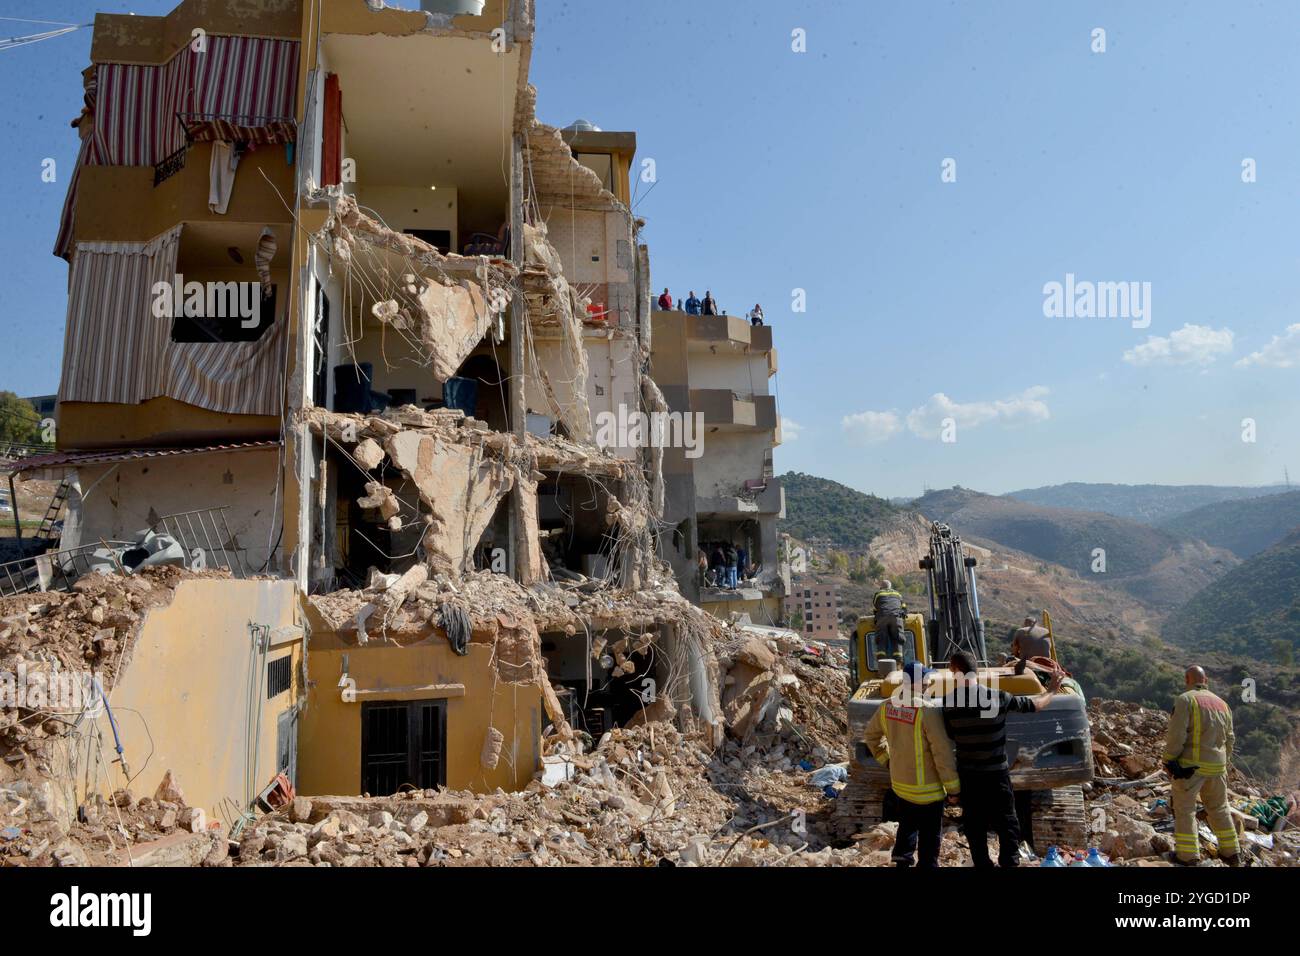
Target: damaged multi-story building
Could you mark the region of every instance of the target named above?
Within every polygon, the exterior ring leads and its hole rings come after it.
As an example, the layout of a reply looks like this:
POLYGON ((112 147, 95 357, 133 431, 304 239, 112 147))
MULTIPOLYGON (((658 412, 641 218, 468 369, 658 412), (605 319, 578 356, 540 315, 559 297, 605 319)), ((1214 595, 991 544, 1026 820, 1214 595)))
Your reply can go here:
POLYGON ((773 449, 782 442, 780 416, 769 384, 778 371, 771 327, 730 315, 697 315, 657 309, 652 312, 653 340, 652 373, 672 412, 693 416, 702 431, 697 447, 672 447, 664 450, 665 522, 675 533, 661 538, 662 551, 672 564, 683 591, 720 619, 747 618, 755 624, 773 625, 785 622, 784 597, 791 587, 788 556, 777 530, 777 522, 785 517, 785 492, 773 468, 773 449), (717 550, 730 545, 741 554, 735 587, 698 567, 700 559, 712 566, 717 550))
MULTIPOLYGON (((637 138, 582 123, 561 130, 538 121, 528 73, 535 29, 532 0, 427 0, 415 11, 372 0, 184 0, 167 16, 97 15, 78 131, 82 145, 55 252, 69 260, 69 302, 55 453, 20 463, 19 477, 57 480, 66 510, 58 549, 9 569, 8 593, 72 587, 96 569, 148 581, 148 565, 183 564, 160 606, 93 638, 117 666, 103 693, 113 710, 139 715, 139 726, 102 713, 78 739, 120 737, 121 772, 98 750, 69 748, 70 807, 90 788, 111 793, 152 734, 147 778, 171 769, 184 783, 190 804, 237 817, 276 784, 309 794, 385 794, 406 786, 515 790, 614 726, 665 719, 718 740, 723 730, 714 639, 721 624, 685 599, 664 556, 686 554, 714 532, 750 536, 762 602, 777 598, 771 522, 783 505, 769 462, 755 445, 776 426, 765 383, 776 365, 768 333, 725 317, 683 329, 651 309, 649 256, 628 198, 637 138), (611 423, 699 410, 724 456, 694 468, 690 495, 679 500, 680 451, 611 423), (651 376, 651 350, 662 331, 686 342, 670 399, 651 376), (762 379, 726 410, 716 396, 744 368, 762 379)), ((78 625, 112 619, 117 603, 84 593, 64 609, 78 625)), ((697 591, 688 575, 688 594, 711 606, 754 603, 697 591)))

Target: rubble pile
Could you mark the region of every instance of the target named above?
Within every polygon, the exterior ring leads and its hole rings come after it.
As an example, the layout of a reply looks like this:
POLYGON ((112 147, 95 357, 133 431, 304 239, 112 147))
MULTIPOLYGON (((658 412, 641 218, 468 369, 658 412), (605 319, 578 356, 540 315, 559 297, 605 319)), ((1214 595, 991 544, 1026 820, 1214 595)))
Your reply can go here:
MULTIPOLYGON (((1106 700, 1092 700, 1088 705, 1097 778, 1083 787, 1094 843, 1114 864, 1148 866, 1165 864, 1174 847, 1173 820, 1170 799, 1170 779, 1161 767, 1168 714, 1132 704, 1106 700)), ((1232 766, 1229 775, 1230 806, 1248 862, 1259 866, 1300 866, 1300 826, 1283 816, 1276 821, 1276 829, 1266 829, 1251 809, 1273 793, 1232 766)), ((1200 812, 1198 819, 1203 858, 1217 866, 1217 841, 1200 812)))
POLYGON ((19 701, 14 685, 0 702, 0 785, 29 771, 50 774, 53 757, 45 751, 48 740, 63 736, 78 718, 80 709, 66 711, 53 701, 55 689, 74 679, 83 703, 97 691, 82 676, 90 672, 107 692, 129 660, 130 640, 149 608, 169 605, 179 579, 189 576, 228 577, 225 571, 191 572, 171 565, 143 569, 128 576, 92 573, 82 576, 68 592, 51 591, 0 598, 0 676, 0 680, 22 682, 27 688, 19 701), (39 698, 32 688, 42 688, 39 698))

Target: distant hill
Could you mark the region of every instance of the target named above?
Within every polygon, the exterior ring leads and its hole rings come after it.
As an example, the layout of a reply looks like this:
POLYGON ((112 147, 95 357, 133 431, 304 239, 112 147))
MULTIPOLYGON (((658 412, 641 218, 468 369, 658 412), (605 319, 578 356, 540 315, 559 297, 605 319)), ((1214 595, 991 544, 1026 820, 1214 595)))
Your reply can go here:
POLYGON ((907 512, 881 498, 858 491, 833 481, 801 473, 790 472, 780 476, 786 495, 786 518, 781 524, 781 530, 802 541, 821 543, 836 549, 859 552, 865 550, 872 538, 896 524, 907 512))
POLYGON ((1168 485, 1132 485, 1072 482, 1063 484, 1011 492, 1005 496, 1036 505, 1100 512, 1149 524, 1158 524, 1163 520, 1209 505, 1276 494, 1286 489, 1281 486, 1246 487, 1242 486, 1168 485))
POLYGON ((1300 526, 1300 490, 1235 501, 1227 501, 1201 507, 1189 512, 1158 522, 1158 526, 1166 530, 1204 541, 1209 544, 1228 549, 1241 558, 1251 557, 1284 539, 1290 532, 1300 526))
POLYGON ((1183 646, 1251 656, 1263 660, 1277 660, 1300 647, 1300 528, 1272 547, 1252 557, 1201 591, 1168 618, 1161 633, 1167 641, 1183 646), (1279 641, 1289 650, 1280 653, 1279 641))
POLYGON ((997 497, 959 488, 930 492, 915 501, 913 507, 928 518, 951 524, 959 534, 979 537, 1060 565, 1103 586, 1120 587, 1159 612, 1172 610, 1239 562, 1231 552, 1140 523, 1099 512, 1036 505, 1009 497, 997 497), (1095 549, 1105 550, 1105 573, 1093 572, 1095 549))

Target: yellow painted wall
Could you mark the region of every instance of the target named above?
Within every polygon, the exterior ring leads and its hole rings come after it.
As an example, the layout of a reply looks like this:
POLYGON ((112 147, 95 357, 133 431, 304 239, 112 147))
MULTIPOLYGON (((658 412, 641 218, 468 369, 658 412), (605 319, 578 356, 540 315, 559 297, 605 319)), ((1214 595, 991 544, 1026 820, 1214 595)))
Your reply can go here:
POLYGON ((92 449, 114 447, 145 447, 210 442, 214 444, 277 438, 280 430, 279 419, 273 416, 237 415, 215 412, 169 398, 159 397, 137 405, 106 403, 60 402, 58 408, 57 448, 62 449, 92 449))
POLYGON ((226 215, 213 213, 208 206, 212 143, 196 143, 187 152, 185 168, 155 187, 153 166, 83 166, 78 185, 74 238, 80 241, 148 241, 180 222, 244 222, 262 224, 289 223, 292 217, 285 203, 292 205, 295 193, 293 167, 287 161, 284 146, 265 146, 245 155, 240 161, 226 215))
POLYGON ((420 644, 403 647, 373 643, 364 647, 345 645, 336 635, 311 630, 309 668, 311 682, 299 737, 299 790, 308 795, 357 795, 361 786, 361 704, 374 699, 403 700, 446 698, 446 785, 451 789, 487 792, 495 789, 516 790, 526 785, 540 765, 539 743, 544 716, 540 690, 536 685, 517 685, 497 681, 490 646, 471 643, 468 656, 456 656, 441 633, 420 644), (480 756, 489 725, 506 735, 498 765, 492 772, 481 767, 480 756), (349 673, 359 691, 355 702, 345 703, 338 685, 344 653, 348 655, 349 673), (447 691, 413 691, 413 687, 463 684, 461 696, 449 696, 447 691), (389 690, 385 697, 366 696, 366 690, 389 690))
MULTIPOLYGON (((250 768, 248 737, 251 692, 262 712, 256 754, 255 790, 260 791, 276 774, 277 717, 292 706, 300 693, 301 630, 295 629, 298 606, 292 581, 279 580, 189 579, 178 585, 171 605, 151 611, 135 641, 129 664, 109 696, 131 772, 138 775, 130 788, 136 796, 151 796, 167 770, 173 770, 189 805, 205 808, 210 819, 231 820, 246 801, 246 775, 250 768), (268 701, 265 692, 265 661, 292 654, 294 687, 268 701), (285 629, 264 660, 254 654, 249 621, 285 629), (249 690, 254 675, 259 685, 249 690)), ((91 778, 106 795, 125 783, 120 766, 106 763, 95 777, 92 760, 91 778)), ((106 714, 97 720, 104 760, 113 760, 112 731, 106 714)))
POLYGON ((165 16, 142 16, 101 13, 96 15, 91 57, 94 62, 110 62, 158 64, 168 61, 182 46, 191 43, 193 29, 201 28, 211 35, 234 35, 291 38, 299 38, 303 6, 302 0, 184 0, 165 16))

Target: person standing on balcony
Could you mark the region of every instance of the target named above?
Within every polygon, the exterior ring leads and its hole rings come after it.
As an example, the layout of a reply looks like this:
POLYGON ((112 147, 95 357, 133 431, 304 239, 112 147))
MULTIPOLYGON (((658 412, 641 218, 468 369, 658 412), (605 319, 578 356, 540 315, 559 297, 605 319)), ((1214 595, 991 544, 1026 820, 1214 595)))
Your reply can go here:
POLYGON ((726 576, 726 560, 725 553, 720 543, 715 543, 711 555, 711 559, 710 563, 713 571, 713 584, 717 587, 724 587, 726 576))
POLYGON ((706 290, 706 294, 702 304, 702 314, 706 316, 715 316, 719 314, 717 304, 711 294, 711 290, 706 290))
POLYGON ((756 303, 750 314, 751 325, 756 327, 764 325, 764 315, 761 304, 756 303))
POLYGON ((727 543, 725 550, 725 554, 727 573, 726 579, 728 588, 732 590, 736 589, 738 585, 738 553, 733 543, 727 543))
POLYGON ((747 577, 748 565, 748 552, 742 545, 737 548, 737 560, 738 578, 743 579, 747 577))
POLYGON ((665 311, 670 311, 673 307, 673 299, 667 287, 666 286, 658 300, 659 309, 665 311))
POLYGON ((685 303, 685 310, 688 314, 697 316, 701 314, 701 303, 692 289, 685 303))

